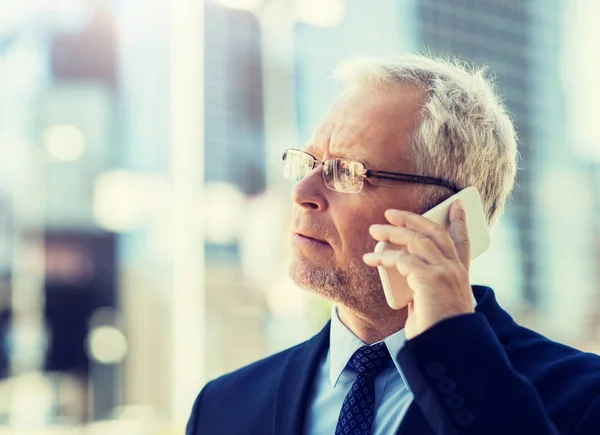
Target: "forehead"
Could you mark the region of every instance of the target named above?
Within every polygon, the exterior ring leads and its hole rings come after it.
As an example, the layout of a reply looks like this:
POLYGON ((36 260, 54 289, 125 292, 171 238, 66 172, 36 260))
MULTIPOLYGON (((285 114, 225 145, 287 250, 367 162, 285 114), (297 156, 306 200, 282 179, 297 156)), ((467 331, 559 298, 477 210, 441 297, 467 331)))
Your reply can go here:
POLYGON ((328 110, 305 147, 310 152, 321 158, 330 157, 344 157, 363 161, 367 164, 380 166, 385 163, 395 162, 401 160, 407 144, 406 137, 418 127, 418 115, 424 102, 424 93, 412 88, 406 88, 383 91, 370 89, 363 87, 357 87, 348 90, 333 103, 328 110))

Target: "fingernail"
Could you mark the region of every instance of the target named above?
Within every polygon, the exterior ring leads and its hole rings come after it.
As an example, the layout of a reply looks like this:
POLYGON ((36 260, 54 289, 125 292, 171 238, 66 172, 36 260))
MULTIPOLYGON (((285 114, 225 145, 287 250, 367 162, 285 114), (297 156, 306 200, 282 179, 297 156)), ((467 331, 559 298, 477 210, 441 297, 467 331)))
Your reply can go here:
POLYGON ((400 210, 394 209, 389 209, 385 212, 388 213, 389 215, 396 216, 400 214, 401 214, 400 210))
POLYGON ((456 200, 455 202, 459 210, 464 210, 464 208, 463 204, 461 200, 456 200))

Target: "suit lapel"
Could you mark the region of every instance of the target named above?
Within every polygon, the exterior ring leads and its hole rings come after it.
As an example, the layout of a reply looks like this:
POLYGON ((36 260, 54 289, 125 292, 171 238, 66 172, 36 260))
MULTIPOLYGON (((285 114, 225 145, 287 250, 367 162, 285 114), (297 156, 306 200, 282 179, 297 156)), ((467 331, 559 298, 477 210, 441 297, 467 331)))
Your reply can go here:
POLYGON ((309 398, 311 390, 319 362, 329 346, 330 323, 328 322, 320 332, 307 342, 298 346, 291 351, 288 358, 284 364, 275 402, 274 413, 274 434, 302 435, 309 398))

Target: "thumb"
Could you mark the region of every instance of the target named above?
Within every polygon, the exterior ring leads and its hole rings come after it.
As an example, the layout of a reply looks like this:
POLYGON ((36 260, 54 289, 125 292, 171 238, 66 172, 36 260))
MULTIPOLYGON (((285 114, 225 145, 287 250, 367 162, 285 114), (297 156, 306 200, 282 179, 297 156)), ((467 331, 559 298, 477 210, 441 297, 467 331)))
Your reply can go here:
POLYGON ((469 269, 470 259, 470 243, 467 224, 467 216, 461 201, 457 199, 451 206, 449 216, 450 225, 449 230, 450 235, 455 245, 459 259, 467 269, 469 269))

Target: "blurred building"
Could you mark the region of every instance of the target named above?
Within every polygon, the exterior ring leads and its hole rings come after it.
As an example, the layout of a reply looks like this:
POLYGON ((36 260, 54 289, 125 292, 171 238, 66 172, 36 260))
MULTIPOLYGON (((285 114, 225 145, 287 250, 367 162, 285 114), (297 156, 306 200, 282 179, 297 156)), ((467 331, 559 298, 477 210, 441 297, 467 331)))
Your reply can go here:
MULTIPOLYGON (((600 276, 599 271, 600 255, 600 128, 596 120, 600 107, 600 91, 594 71, 599 66, 597 53, 600 40, 600 31, 597 24, 600 17, 600 3, 583 0, 569 1, 563 13, 564 30, 561 43, 562 51, 562 74, 567 103, 565 117, 568 125, 567 142, 574 150, 579 163, 580 170, 577 177, 573 177, 570 185, 561 180, 564 185, 561 195, 575 199, 567 206, 560 204, 576 216, 572 218, 593 229, 586 234, 581 234, 575 242, 584 247, 584 253, 591 251, 591 255, 587 259, 580 254, 586 266, 594 270, 591 280, 580 288, 577 297, 586 303, 583 310, 578 306, 571 313, 578 312, 584 316, 585 339, 596 345, 591 349, 598 351, 600 340, 600 276), (579 193, 575 195, 567 193, 567 190, 579 193)), ((577 248, 573 245, 570 252, 574 252, 577 248)), ((570 234, 570 229, 564 231, 570 234)))
POLYGON ((265 187, 265 160, 262 71, 262 49, 261 30, 257 16, 247 11, 229 9, 212 2, 206 2, 205 75, 205 140, 206 182, 224 182, 233 184, 248 196, 262 192, 265 187))
MULTIPOLYGON (((340 63, 354 56, 392 56, 398 52, 413 51, 418 45, 415 16, 415 1, 380 0, 377 4, 377 13, 375 13, 372 4, 358 0, 347 0, 344 8, 327 11, 332 15, 328 25, 316 25, 309 22, 299 22, 294 29, 295 59, 294 72, 296 104, 300 144, 309 139, 313 129, 340 91, 339 84, 331 79, 332 69, 340 63)), ((287 144, 281 144, 281 152, 288 148, 287 144)), ((315 8, 314 14, 318 16, 319 9, 315 8)))
MULTIPOLYGON (((203 215, 206 222, 206 319, 197 319, 207 325, 206 347, 212 357, 206 360, 205 376, 210 378, 262 356, 265 351, 263 331, 266 309, 261 295, 249 290, 240 266, 240 232, 246 217, 246 199, 265 190, 265 160, 261 30, 256 16, 248 12, 225 7, 208 0, 204 5, 205 32, 204 37, 204 92, 189 98, 204 98, 205 115, 204 178, 204 203, 190 204, 190 209, 203 215)), ((168 415, 172 390, 170 372, 177 369, 171 359, 172 344, 170 334, 172 297, 171 288, 172 261, 168 227, 168 197, 155 209, 160 216, 121 236, 121 256, 123 271, 122 301, 129 325, 131 340, 137 343, 126 362, 126 373, 129 377, 124 396, 127 404, 149 403, 159 415, 168 415)), ((165 5, 158 5, 140 21, 138 11, 146 9, 146 2, 136 1, 121 5, 119 11, 121 48, 119 98, 124 118, 119 133, 119 142, 127 145, 116 156, 116 160, 125 170, 168 178, 170 170, 170 135, 171 112, 169 106, 169 21, 164 18, 169 13, 165 5)), ((152 192, 156 200, 161 192, 152 192)))
POLYGON ((258 358, 265 352, 264 325, 267 313, 262 294, 255 292, 242 274, 240 245, 242 232, 247 230, 243 224, 250 218, 246 200, 264 192, 266 185, 266 164, 264 130, 262 30, 257 16, 249 11, 233 9, 208 1, 205 5, 205 147, 206 216, 206 259, 208 267, 206 281, 207 315, 207 347, 213 361, 207 361, 206 376, 210 378, 258 358))
POLYGON ((3 330, 3 351, 7 351, 10 368, 7 374, 15 378, 15 391, 19 388, 18 378, 32 372, 46 370, 46 379, 38 381, 41 389, 47 380, 53 385, 51 408, 40 407, 36 413, 52 422, 60 420, 76 423, 91 417, 106 417, 118 403, 117 366, 113 365, 101 372, 94 370, 95 363, 87 346, 93 312, 102 307, 116 308, 116 278, 114 236, 103 231, 94 220, 92 199, 95 177, 108 166, 113 142, 114 89, 116 73, 116 36, 112 12, 101 6, 60 10, 45 14, 36 7, 21 7, 2 3, 0 34, 0 59, 2 66, 0 117, 0 143, 6 168, 0 182, 0 191, 4 192, 3 222, 9 224, 10 232, 2 241, 2 253, 10 252, 10 283, 2 288, 3 300, 10 299, 12 320, 3 330), (70 398, 60 392, 65 382, 75 386, 70 398), (87 389, 101 381, 107 388, 87 389))

